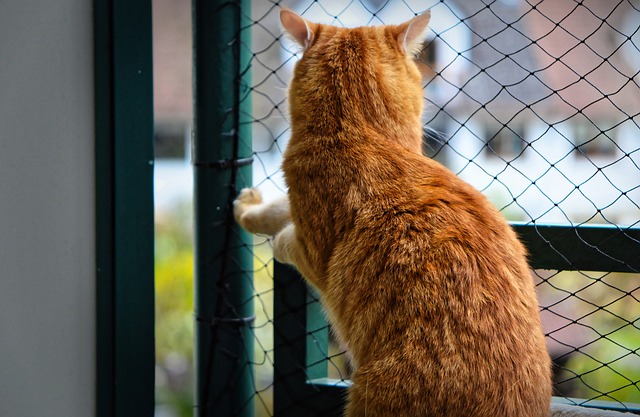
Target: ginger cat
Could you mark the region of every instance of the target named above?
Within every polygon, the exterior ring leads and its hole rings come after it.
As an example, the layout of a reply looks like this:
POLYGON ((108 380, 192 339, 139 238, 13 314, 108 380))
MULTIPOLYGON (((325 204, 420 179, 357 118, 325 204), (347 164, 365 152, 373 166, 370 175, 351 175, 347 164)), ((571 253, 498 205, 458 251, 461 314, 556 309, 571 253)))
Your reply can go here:
POLYGON ((304 52, 297 64, 289 93, 292 135, 282 163, 289 196, 265 205, 257 189, 244 189, 234 204, 235 219, 249 232, 273 235, 276 259, 295 266, 319 292, 333 330, 349 351, 355 368, 344 415, 378 417, 550 416, 551 367, 540 323, 537 300, 524 248, 501 215, 482 194, 438 163, 421 155, 423 93, 420 74, 413 60, 426 35, 429 11, 401 25, 346 29, 313 23, 288 10, 280 11, 282 25, 304 52))

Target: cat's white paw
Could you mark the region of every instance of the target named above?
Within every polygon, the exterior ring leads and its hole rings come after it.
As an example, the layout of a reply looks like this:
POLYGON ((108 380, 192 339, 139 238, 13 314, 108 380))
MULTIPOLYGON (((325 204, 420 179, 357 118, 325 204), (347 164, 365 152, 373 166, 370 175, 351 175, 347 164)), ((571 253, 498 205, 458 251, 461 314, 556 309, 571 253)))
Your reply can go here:
POLYGON ((245 188, 241 190, 238 196, 234 202, 234 204, 239 203, 253 205, 262 203, 262 198, 261 194, 259 190, 255 188, 245 188))
POLYGON ((260 191, 255 188, 244 188, 239 194, 237 198, 233 201, 233 208, 235 220, 242 225, 241 220, 242 216, 248 208, 252 206, 262 204, 262 197, 260 191))
POLYGON ((257 220, 255 210, 251 214, 251 209, 262 204, 262 197, 260 191, 254 188, 244 188, 233 202, 233 211, 236 222, 246 230, 252 233, 261 233, 260 227, 254 224, 257 220))

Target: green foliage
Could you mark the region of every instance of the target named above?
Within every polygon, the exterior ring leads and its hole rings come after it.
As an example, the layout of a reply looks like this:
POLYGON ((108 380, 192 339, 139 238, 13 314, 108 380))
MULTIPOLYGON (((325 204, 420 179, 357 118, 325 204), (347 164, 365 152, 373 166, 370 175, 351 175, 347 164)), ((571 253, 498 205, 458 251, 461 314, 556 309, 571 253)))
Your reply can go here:
POLYGON ((579 296, 597 306, 603 306, 599 309, 592 307, 588 310, 590 315, 583 322, 598 332, 598 339, 579 349, 571 358, 567 364, 567 368, 580 377, 581 384, 577 384, 576 397, 636 403, 640 403, 640 388, 637 383, 640 379, 640 357, 637 352, 640 345, 640 333, 637 326, 637 321, 640 316, 640 304, 637 300, 639 274, 617 274, 611 273, 595 280, 596 285, 580 292, 579 296))
MULTIPOLYGON (((156 369, 156 403, 161 416, 189 417, 193 416, 194 392, 194 348, 193 309, 194 305, 193 245, 191 205, 177 206, 168 212, 156 213, 156 369)), ((256 416, 273 415, 272 395, 273 373, 273 288, 271 247, 265 238, 256 240, 254 264, 256 322, 253 331, 256 337, 255 352, 256 416)))
POLYGON ((551 331, 551 338, 574 348, 565 355, 567 362, 563 365, 558 378, 563 394, 571 397, 598 400, 640 403, 640 356, 638 352, 640 341, 637 321, 640 316, 640 304, 638 300, 640 274, 565 271, 548 277, 539 285, 538 292, 542 305, 550 306, 549 311, 543 312, 543 324, 547 318, 547 331, 551 331))
POLYGON ((592 348, 583 349, 585 353, 575 354, 566 366, 574 373, 580 376, 581 384, 577 384, 576 397, 585 398, 594 398, 598 400, 613 400, 623 402, 640 403, 640 391, 636 383, 640 380, 640 358, 632 351, 638 347, 638 329, 634 327, 626 327, 608 336, 592 348))
POLYGON ((273 294, 274 290, 273 271, 273 254, 270 244, 263 238, 257 236, 254 240, 254 276, 255 308, 256 318, 253 331, 255 338, 254 358, 255 362, 254 366, 256 395, 254 399, 256 412, 256 417, 265 417, 273 415, 273 387, 274 379, 273 356, 274 343, 273 314, 273 294))
POLYGON ((162 414, 183 417, 192 416, 194 392, 193 361, 193 250, 191 205, 184 205, 167 212, 156 214, 156 263, 155 267, 156 305, 156 401, 166 413, 162 414))

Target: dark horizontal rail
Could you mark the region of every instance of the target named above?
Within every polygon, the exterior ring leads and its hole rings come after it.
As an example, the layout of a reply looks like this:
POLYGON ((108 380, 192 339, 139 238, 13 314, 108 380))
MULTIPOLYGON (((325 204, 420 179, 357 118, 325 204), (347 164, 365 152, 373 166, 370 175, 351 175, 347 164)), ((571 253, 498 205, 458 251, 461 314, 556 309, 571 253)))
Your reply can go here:
MULTIPOLYGON (((344 381, 326 378, 312 380, 307 382, 319 396, 323 396, 324 405, 327 407, 331 406, 337 409, 343 406, 344 397, 346 393, 345 391, 351 383, 344 381)), ((640 414, 640 404, 634 403, 621 403, 612 401, 592 400, 579 399, 575 398, 553 397, 551 402, 559 404, 574 405, 582 407, 591 408, 630 413, 640 414)))
POLYGON ((511 224, 529 251, 530 266, 534 269, 574 270, 593 271, 624 272, 640 272, 640 228, 624 228, 613 226, 533 225, 511 224))

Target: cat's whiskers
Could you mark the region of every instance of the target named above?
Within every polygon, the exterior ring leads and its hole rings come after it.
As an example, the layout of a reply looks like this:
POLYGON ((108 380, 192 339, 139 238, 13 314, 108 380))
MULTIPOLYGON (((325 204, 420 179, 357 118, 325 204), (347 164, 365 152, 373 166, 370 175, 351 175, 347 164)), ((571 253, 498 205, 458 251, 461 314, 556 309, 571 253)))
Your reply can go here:
POLYGON ((447 141, 445 138, 446 136, 445 132, 441 131, 439 131, 427 125, 423 125, 423 133, 430 138, 441 145, 445 145, 447 141))

